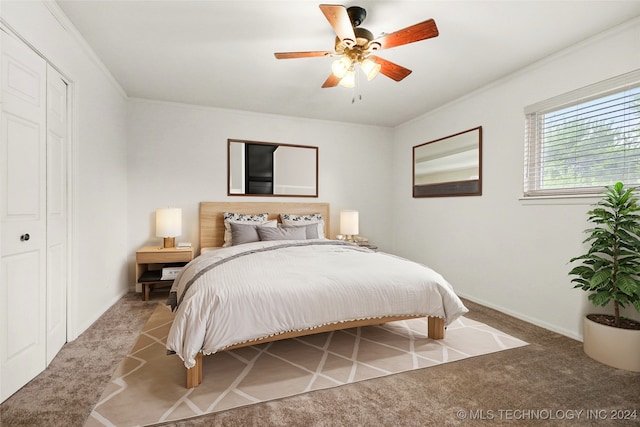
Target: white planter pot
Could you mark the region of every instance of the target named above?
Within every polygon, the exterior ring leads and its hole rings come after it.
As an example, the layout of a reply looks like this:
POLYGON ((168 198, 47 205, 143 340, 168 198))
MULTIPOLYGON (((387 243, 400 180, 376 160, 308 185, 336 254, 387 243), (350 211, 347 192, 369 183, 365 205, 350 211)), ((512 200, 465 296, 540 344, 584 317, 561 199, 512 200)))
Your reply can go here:
POLYGON ((585 316, 583 324, 583 337, 584 351, 588 356, 601 363, 617 368, 635 372, 640 372, 640 330, 632 330, 613 327, 600 324, 589 319, 585 316))

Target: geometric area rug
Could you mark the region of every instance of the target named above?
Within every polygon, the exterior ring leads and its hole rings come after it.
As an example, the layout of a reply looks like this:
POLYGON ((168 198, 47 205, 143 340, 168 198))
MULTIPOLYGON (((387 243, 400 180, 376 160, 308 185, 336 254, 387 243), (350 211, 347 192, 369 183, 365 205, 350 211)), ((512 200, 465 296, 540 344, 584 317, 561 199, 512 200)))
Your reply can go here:
POLYGON ((477 321, 461 317, 448 326, 443 340, 432 340, 426 336, 427 318, 413 319, 372 326, 329 332, 226 351, 203 357, 203 383, 194 389, 186 389, 186 369, 178 356, 166 354, 165 343, 174 315, 166 305, 159 304, 143 329, 134 346, 120 364, 84 426, 139 426, 183 419, 233 408, 333 387, 411 370, 419 369, 527 345, 527 343, 477 321))

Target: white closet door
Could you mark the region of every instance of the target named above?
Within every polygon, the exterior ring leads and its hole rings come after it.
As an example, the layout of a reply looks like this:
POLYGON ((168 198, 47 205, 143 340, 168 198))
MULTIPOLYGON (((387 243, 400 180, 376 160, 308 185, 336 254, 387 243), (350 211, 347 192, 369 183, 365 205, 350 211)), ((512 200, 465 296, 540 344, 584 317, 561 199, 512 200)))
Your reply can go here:
POLYGON ((47 208, 47 354, 46 361, 48 365, 65 343, 67 335, 66 317, 67 313, 67 254, 67 191, 66 162, 68 140, 67 135, 67 85, 58 72, 48 64, 47 69, 47 194, 46 202, 47 208))
POLYGON ((2 107, 0 126, 0 238, 0 401, 4 400, 43 370, 46 366, 46 219, 45 203, 46 197, 46 65, 45 61, 25 45, 12 37, 0 31, 2 39, 2 68, 1 73, 2 107))

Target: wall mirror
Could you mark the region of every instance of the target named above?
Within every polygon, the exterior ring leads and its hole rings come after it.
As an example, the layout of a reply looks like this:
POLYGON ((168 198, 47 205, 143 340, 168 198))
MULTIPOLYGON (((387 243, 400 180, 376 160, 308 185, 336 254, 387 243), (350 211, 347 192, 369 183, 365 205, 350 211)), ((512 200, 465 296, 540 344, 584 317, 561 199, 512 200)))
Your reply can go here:
POLYGON ((228 139, 228 196, 252 196, 309 197, 318 197, 318 147, 253 141, 228 139))
POLYGON ((418 145, 413 147, 413 197, 473 196, 482 194, 482 126, 418 145))

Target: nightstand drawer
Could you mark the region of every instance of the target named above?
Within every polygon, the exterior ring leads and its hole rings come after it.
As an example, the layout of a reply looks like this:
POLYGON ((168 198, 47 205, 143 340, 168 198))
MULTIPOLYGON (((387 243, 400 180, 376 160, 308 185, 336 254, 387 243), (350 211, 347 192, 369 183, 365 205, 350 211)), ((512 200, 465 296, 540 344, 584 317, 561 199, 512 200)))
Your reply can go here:
POLYGON ((164 252, 161 250, 151 252, 140 252, 140 251, 136 253, 136 263, 161 263, 184 262, 189 262, 192 258, 192 250, 178 251, 168 251, 164 252))

